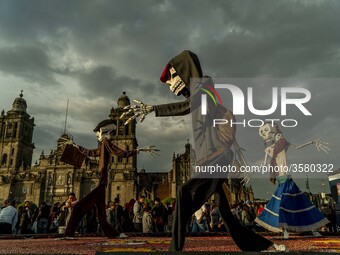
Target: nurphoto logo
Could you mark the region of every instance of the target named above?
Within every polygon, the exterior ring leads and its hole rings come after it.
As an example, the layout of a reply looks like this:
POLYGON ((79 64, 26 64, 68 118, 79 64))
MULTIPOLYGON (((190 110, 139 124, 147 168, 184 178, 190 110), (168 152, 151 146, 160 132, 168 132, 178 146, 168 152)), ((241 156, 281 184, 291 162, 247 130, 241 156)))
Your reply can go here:
MULTIPOLYGON (((216 97, 221 105, 223 104, 220 94, 215 89, 221 89, 226 90, 231 93, 233 105, 231 109, 234 115, 245 115, 245 104, 250 113, 257 116, 268 116, 274 113, 278 110, 278 106, 280 105, 280 116, 287 116, 287 106, 291 105, 295 107, 305 116, 312 116, 312 113, 306 108, 305 104, 311 100, 311 93, 307 88, 289 87, 272 87, 271 95, 272 95, 270 108, 266 109, 256 109, 254 105, 254 98, 253 87, 247 87, 246 96, 242 90, 238 86, 230 84, 216 84, 212 85, 207 83, 198 83, 201 85, 200 90, 204 92, 201 96, 201 115, 208 115, 208 95, 216 107, 217 104, 216 97)), ((267 118, 263 119, 254 118, 246 120, 247 119, 236 121, 225 119, 213 118, 213 126, 222 125, 239 125, 259 128, 266 123, 270 123, 273 127, 275 122, 280 122, 283 127, 295 127, 299 124, 297 120, 288 118, 280 119, 267 118)))

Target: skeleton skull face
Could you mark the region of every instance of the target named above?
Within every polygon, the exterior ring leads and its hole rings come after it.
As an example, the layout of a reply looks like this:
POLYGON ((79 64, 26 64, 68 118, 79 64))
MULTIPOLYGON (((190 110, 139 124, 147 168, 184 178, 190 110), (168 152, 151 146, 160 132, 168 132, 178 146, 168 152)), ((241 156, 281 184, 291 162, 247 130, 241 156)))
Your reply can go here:
POLYGON ((111 132, 116 129, 116 125, 112 124, 107 124, 109 125, 106 125, 100 128, 99 131, 96 132, 96 135, 99 142, 102 142, 106 137, 106 139, 110 139, 111 137, 111 132))
POLYGON ((176 94, 174 95, 179 95, 185 87, 186 87, 184 82, 173 67, 172 67, 169 69, 170 73, 170 79, 166 81, 166 85, 167 84, 171 87, 169 87, 172 93, 176 94))
POLYGON ((279 141, 281 138, 284 138, 282 133, 277 133, 275 136, 275 142, 279 141))
POLYGON ((267 142, 271 140, 274 140, 275 134, 277 133, 276 128, 268 123, 265 124, 259 128, 259 134, 265 142, 267 142))

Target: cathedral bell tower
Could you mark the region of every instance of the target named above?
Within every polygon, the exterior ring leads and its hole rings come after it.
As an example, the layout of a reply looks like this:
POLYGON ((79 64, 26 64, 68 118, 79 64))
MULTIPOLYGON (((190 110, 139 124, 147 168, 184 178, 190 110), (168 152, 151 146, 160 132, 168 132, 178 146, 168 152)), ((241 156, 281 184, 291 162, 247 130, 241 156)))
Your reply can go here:
MULTIPOLYGON (((131 198, 136 198, 137 192, 136 182, 137 176, 137 155, 129 158, 120 158, 114 155, 111 159, 110 178, 109 182, 108 199, 112 201, 118 197, 121 202, 125 201, 129 202, 131 198)), ((120 148, 127 150, 132 150, 137 149, 136 128, 136 120, 131 121, 128 125, 124 125, 125 121, 132 116, 125 116, 123 120, 119 118, 124 112, 123 107, 130 105, 130 100, 124 91, 118 99, 117 104, 117 108, 112 108, 109 117, 114 120, 117 127, 116 132, 113 139, 113 143, 120 148)))
POLYGON ((5 114, 4 109, 1 113, 0 120, 0 172, 15 172, 21 170, 27 170, 31 166, 33 150, 35 148, 32 139, 34 126, 34 119, 26 112, 27 104, 23 96, 23 90, 20 94, 14 101, 12 105, 12 109, 5 114))

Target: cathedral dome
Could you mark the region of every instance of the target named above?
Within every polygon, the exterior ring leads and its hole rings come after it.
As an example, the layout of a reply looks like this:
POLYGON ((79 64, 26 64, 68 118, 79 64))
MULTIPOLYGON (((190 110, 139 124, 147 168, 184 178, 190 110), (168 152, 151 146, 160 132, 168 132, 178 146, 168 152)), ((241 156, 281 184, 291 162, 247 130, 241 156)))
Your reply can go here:
POLYGON ((21 92, 19 96, 20 97, 17 97, 14 101, 12 105, 12 109, 13 111, 26 112, 27 107, 27 103, 26 102, 24 98, 23 100, 23 93, 22 95, 23 90, 21 90, 21 92))
POLYGON ((117 104, 119 109, 120 108, 124 108, 126 106, 130 105, 130 100, 128 96, 127 96, 125 91, 124 90, 122 94, 119 98, 117 104))

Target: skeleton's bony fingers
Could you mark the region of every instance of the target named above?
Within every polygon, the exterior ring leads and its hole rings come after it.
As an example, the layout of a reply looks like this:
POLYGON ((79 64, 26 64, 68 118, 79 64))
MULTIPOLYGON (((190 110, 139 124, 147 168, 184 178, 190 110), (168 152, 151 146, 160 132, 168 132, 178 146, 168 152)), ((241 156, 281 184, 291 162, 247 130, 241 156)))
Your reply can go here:
POLYGON ((324 152, 328 154, 328 151, 322 147, 321 148, 324 152))
POLYGON ((330 150, 327 146, 321 145, 320 147, 325 153, 326 151, 327 155, 330 150))
POLYGON ((247 185, 250 179, 248 176, 246 176, 241 180, 241 184, 244 186, 247 185))
POLYGON ((247 183, 247 178, 245 177, 243 177, 242 181, 241 179, 241 184, 244 185, 247 183))
POLYGON ((135 119, 141 114, 137 113, 136 114, 129 118, 124 124, 125 125, 126 125, 135 119))
POLYGON ((331 151, 331 150, 328 146, 324 146, 325 149, 329 151, 331 151))
POLYGON ((127 114, 128 115, 134 111, 133 109, 129 109, 129 110, 123 113, 120 117, 120 119, 124 118, 127 114))
POLYGON ((146 116, 145 114, 142 114, 140 120, 140 122, 143 122, 146 116))
POLYGON ((159 153, 158 153, 154 151, 150 151, 150 154, 155 157, 155 156, 159 156, 159 153))
POLYGON ((140 109, 140 106, 136 105, 132 105, 130 108, 135 111, 140 109))
POLYGON ((137 99, 133 99, 133 101, 139 104, 143 104, 142 101, 141 101, 137 99))

